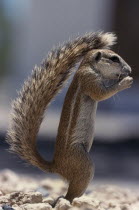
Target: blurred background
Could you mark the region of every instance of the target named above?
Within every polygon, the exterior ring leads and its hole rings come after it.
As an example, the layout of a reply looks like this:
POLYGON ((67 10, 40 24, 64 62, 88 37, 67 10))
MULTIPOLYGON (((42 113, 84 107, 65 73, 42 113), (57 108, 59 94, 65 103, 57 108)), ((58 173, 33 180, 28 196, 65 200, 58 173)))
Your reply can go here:
MULTIPOLYGON (((35 64, 39 65, 42 59, 46 56, 48 51, 54 46, 70 38, 75 38, 78 34, 82 35, 86 32, 101 30, 106 31, 112 31, 116 33, 118 37, 118 43, 114 49, 118 53, 125 59, 132 68, 133 72, 134 82, 132 88, 119 93, 110 99, 99 103, 96 122, 96 136, 92 147, 91 154, 93 157, 95 165, 95 181, 104 181, 135 183, 139 181, 139 169, 138 165, 139 159, 139 57, 139 49, 138 45, 139 41, 139 8, 139 1, 135 0, 134 1, 126 0, 90 0, 86 1, 82 0, 72 0, 68 1, 62 0, 57 1, 51 0, 29 0, 20 1, 18 0, 1 0, 0 3, 0 169, 8 168, 20 173, 44 175, 44 173, 33 167, 26 167, 17 157, 7 152, 8 145, 5 142, 5 134, 8 126, 10 106, 11 100, 17 96, 17 92, 21 87, 24 81, 30 73, 35 64)), ((59 119, 63 102, 67 90, 67 86, 56 98, 50 107, 42 124, 38 137, 38 145, 40 153, 47 159, 51 159, 52 157, 59 119)))

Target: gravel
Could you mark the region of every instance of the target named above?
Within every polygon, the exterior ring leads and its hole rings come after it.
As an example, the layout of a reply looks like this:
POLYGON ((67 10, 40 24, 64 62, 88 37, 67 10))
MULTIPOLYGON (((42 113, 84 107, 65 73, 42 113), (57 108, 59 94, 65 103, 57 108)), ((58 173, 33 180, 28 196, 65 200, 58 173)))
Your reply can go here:
POLYGON ((55 208, 52 208, 54 201, 60 196, 65 194, 67 190, 67 185, 62 180, 58 179, 42 179, 40 180, 25 176, 18 175, 13 172, 9 170, 4 170, 0 172, 0 210, 49 210, 53 209, 60 210, 64 210, 68 209, 73 210, 77 210, 81 209, 82 210, 139 210, 139 193, 130 189, 126 189, 121 187, 109 185, 103 185, 92 187, 88 193, 83 196, 79 198, 75 198, 72 203, 61 197, 56 204, 55 208))

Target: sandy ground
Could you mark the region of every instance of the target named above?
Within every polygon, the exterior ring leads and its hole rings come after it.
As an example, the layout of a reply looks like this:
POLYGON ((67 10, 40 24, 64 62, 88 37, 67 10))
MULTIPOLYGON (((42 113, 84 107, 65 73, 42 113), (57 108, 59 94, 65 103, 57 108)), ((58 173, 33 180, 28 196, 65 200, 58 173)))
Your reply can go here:
MULTIPOLYGON (((58 196, 66 194, 67 189, 67 185, 62 180, 49 178, 45 179, 37 179, 25 176, 20 176, 9 170, 4 170, 0 172, 0 210, 48 210, 52 209, 52 205, 58 196)), ((85 195, 79 198, 75 198, 71 204, 66 200, 64 198, 60 198, 57 203, 54 209, 60 210, 64 210, 68 209, 75 210, 81 209, 82 210, 139 210, 139 193, 130 189, 126 189, 123 187, 114 186, 110 185, 98 185, 98 186, 90 188, 85 195)))

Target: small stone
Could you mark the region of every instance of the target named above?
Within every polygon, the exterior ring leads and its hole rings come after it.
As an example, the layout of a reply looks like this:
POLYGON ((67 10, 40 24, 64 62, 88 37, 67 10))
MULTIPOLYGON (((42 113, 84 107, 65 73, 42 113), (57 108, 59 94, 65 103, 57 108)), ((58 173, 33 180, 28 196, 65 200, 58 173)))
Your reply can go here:
POLYGON ((15 209, 13 210, 24 210, 16 204, 15 203, 12 207, 15 209))
POLYGON ((52 207, 48 204, 42 203, 38 203, 36 204, 25 204, 21 206, 21 209, 28 210, 52 210, 52 207))
POLYGON ((40 184, 41 184, 41 186, 48 190, 52 190, 54 187, 54 182, 52 180, 48 180, 44 179, 46 180, 42 180, 40 184))
POLYGON ((45 197, 49 195, 48 191, 43 187, 38 187, 36 190, 36 192, 39 192, 45 197))
POLYGON ((18 198, 18 197, 20 193, 21 192, 12 192, 10 195, 10 199, 14 199, 18 198))
POLYGON ((56 206, 56 210, 67 210, 71 208, 71 205, 69 201, 63 198, 60 198, 57 203, 56 206))
POLYGON ((110 208, 108 207, 110 206, 106 203, 102 201, 103 202, 100 202, 99 208, 106 209, 110 208))
POLYGON ((0 182, 4 182, 11 181, 13 183, 14 182, 18 183, 17 182, 19 178, 15 173, 10 170, 6 169, 2 171, 1 174, 0 178, 0 182))
POLYGON ((3 194, 1 190, 0 192, 0 196, 4 195, 3 194))
POLYGON ((15 209, 13 210, 24 210, 18 206, 17 206, 13 208, 15 209))
POLYGON ((54 202, 54 198, 50 197, 45 198, 43 199, 43 203, 49 203, 51 206, 54 202))
POLYGON ((53 191, 59 194, 63 194, 64 193, 66 189, 66 185, 65 184, 62 180, 57 180, 59 181, 55 180, 49 179, 46 180, 47 179, 43 180, 40 182, 40 186, 44 187, 45 189, 51 192, 53 192, 53 191))
POLYGON ((38 192, 28 192, 27 194, 26 192, 22 201, 24 203, 33 203, 31 204, 35 203, 39 203, 42 202, 42 194, 38 192))
POLYGON ((86 206, 87 205, 88 206, 95 207, 99 204, 97 203, 92 201, 92 199, 86 196, 81 196, 83 197, 76 198, 73 200, 72 205, 78 207, 86 206))
POLYGON ((5 210, 15 210, 13 208, 8 205, 7 206, 6 204, 2 206, 2 209, 5 210))
POLYGON ((130 210, 131 209, 130 205, 126 204, 125 204, 121 206, 121 210, 130 210))
POLYGON ((9 203, 9 201, 8 196, 4 195, 6 196, 1 196, 0 199, 0 204, 5 204, 9 203))

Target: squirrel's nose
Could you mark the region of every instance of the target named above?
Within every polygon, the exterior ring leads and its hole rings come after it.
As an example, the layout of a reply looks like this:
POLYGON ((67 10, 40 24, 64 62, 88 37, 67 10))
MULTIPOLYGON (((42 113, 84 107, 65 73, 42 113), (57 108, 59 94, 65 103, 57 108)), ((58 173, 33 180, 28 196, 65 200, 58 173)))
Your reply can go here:
POLYGON ((122 72, 127 74, 127 75, 131 74, 132 71, 130 66, 124 66, 122 70, 124 71, 122 72))

